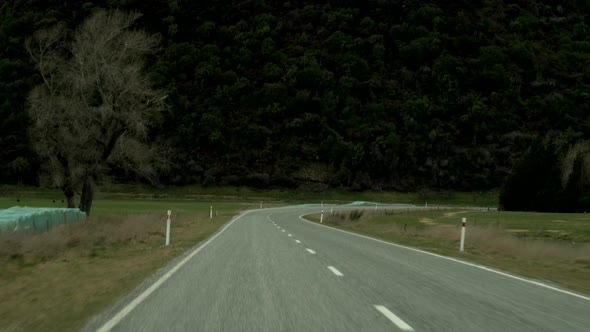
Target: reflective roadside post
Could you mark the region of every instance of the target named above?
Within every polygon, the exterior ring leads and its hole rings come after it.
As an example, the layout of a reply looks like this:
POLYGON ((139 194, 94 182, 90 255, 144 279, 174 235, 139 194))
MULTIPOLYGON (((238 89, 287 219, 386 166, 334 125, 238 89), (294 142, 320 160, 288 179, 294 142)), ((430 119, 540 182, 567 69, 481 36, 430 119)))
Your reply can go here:
POLYGON ((464 250, 465 235, 466 229, 466 218, 462 218, 461 234, 460 243, 460 251, 463 252, 464 250))
POLYGON ((167 217, 166 234, 166 240, 165 245, 168 246, 170 241, 170 232, 171 218, 171 210, 168 210, 167 213, 167 217))

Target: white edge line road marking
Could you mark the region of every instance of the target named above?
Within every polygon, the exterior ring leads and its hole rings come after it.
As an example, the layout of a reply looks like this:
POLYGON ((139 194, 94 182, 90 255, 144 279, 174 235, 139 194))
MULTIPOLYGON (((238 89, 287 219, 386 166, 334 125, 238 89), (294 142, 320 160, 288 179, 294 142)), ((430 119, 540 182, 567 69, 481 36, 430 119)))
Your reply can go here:
POLYGON ((374 305, 375 308, 379 311, 391 321, 399 328, 404 331, 414 331, 414 329, 397 316, 389 310, 384 306, 380 305, 374 305))
POLYGON ((289 237, 292 237, 292 234, 288 234, 289 237))
POLYGON ((215 234, 208 240, 183 259, 175 266, 133 300, 122 309, 114 316, 97 330, 97 332, 106 332, 111 330, 115 326, 143 301, 160 286, 185 264, 204 248, 214 240, 236 221, 252 211, 247 211, 244 213, 239 215, 226 225, 218 232, 215 234))
POLYGON ((295 240, 296 243, 301 243, 301 241, 299 240, 295 240))
POLYGON ((510 278, 518 280, 565 294, 570 295, 585 300, 590 301, 590 297, 585 296, 572 292, 551 286, 543 283, 530 280, 504 272, 499 271, 480 265, 436 254, 418 249, 397 244, 377 239, 367 236, 346 231, 315 223, 307 220, 301 214, 298 218, 306 222, 320 227, 324 227, 331 230, 349 234, 393 246, 405 249, 440 258, 455 262, 501 275, 510 278))
POLYGON ((305 249, 311 254, 316 254, 316 252, 314 250, 307 248, 305 249))
POLYGON ((328 266, 328 270, 329 268, 335 275, 339 276, 343 276, 343 274, 335 268, 332 266, 328 266))

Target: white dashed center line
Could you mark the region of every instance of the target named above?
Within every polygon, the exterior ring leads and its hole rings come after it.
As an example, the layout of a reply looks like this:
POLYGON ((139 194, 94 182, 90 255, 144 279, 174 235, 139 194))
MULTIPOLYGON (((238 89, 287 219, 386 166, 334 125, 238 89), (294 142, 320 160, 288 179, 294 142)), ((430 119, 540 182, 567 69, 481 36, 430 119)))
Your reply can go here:
POLYGON ((307 248, 305 249, 311 254, 316 254, 316 252, 314 250, 307 248))
POLYGON ((414 329, 397 316, 389 310, 384 306, 380 305, 374 305, 375 308, 379 311, 391 321, 399 328, 404 331, 414 331, 414 329))
POLYGON ((290 234, 287 235, 290 237, 292 237, 292 235, 290 234))
POLYGON ((343 274, 335 268, 332 266, 328 266, 328 270, 329 269, 337 276, 343 276, 343 274))
POLYGON ((301 241, 299 240, 295 240, 296 243, 301 243, 301 241))
POLYGON ((282 230, 282 232, 287 232, 284 230, 282 230))

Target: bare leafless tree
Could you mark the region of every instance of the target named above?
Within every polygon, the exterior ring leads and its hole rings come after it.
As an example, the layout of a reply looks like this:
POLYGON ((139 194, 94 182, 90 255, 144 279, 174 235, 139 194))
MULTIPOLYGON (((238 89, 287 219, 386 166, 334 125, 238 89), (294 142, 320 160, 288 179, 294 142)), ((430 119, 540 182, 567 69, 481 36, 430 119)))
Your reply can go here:
POLYGON ((141 16, 137 13, 123 13, 119 11, 99 11, 88 18, 74 31, 69 31, 62 25, 39 31, 26 41, 26 48, 41 76, 43 82, 32 90, 28 99, 28 108, 32 123, 29 131, 34 148, 42 160, 48 182, 61 188, 67 200, 68 207, 75 207, 75 193, 81 190, 80 209, 89 215, 93 197, 95 182, 103 179, 110 165, 116 165, 135 172, 147 178, 154 178, 156 157, 164 146, 148 141, 148 127, 158 120, 165 105, 163 92, 153 89, 145 72, 145 56, 155 51, 159 41, 158 37, 139 30, 132 29, 135 21, 141 16))

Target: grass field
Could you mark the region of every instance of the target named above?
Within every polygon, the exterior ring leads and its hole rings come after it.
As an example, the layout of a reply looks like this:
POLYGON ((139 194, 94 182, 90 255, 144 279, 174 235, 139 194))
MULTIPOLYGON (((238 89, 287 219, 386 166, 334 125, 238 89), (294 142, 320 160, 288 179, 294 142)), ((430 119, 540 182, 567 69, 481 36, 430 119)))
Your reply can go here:
MULTIPOLYGON (((187 250, 208 237, 240 210, 252 208, 257 204, 226 201, 220 202, 200 202, 181 200, 97 199, 94 204, 91 217, 86 221, 56 227, 48 232, 29 236, 0 236, 0 318, 0 331, 68 331, 79 330, 88 318, 113 304, 147 277, 187 250), (165 222, 167 209, 172 210, 171 244, 165 248, 165 222), (214 206, 214 219, 209 219, 209 207, 214 206)), ((21 197, 22 206, 53 206, 53 201, 46 198, 21 197)), ((0 208, 12 206, 12 199, 4 197, 0 199, 0 208)))
MULTIPOLYGON (((326 216, 324 224, 441 254, 460 258, 532 278, 543 280, 585 293, 590 295, 590 215, 581 214, 481 211, 454 209, 442 209, 438 211, 405 211, 396 213, 392 210, 365 211, 355 210, 326 216), (467 221, 467 233, 464 253, 459 252, 460 226, 463 216, 467 221)), ((314 215, 308 219, 318 222, 320 216, 314 215)))
MULTIPOLYGON (((157 189, 150 187, 126 185, 106 185, 97 188, 96 198, 101 199, 171 199, 175 200, 184 199, 195 201, 237 201, 258 203, 262 201, 266 204, 280 204, 285 201, 293 203, 301 202, 310 203, 328 202, 337 203, 342 203, 354 201, 368 201, 386 203, 407 203, 419 205, 432 204, 458 206, 473 206, 496 207, 498 203, 497 198, 498 194, 495 190, 483 192, 424 191, 408 193, 392 192, 355 192, 340 190, 333 190, 322 192, 315 192, 288 190, 258 190, 242 187, 206 187, 194 186, 172 187, 161 189, 157 189)), ((21 204, 28 199, 46 199, 51 203, 54 199, 56 204, 61 204, 63 196, 59 190, 51 189, 43 189, 27 186, 0 185, 0 196, 14 205, 21 204)))

